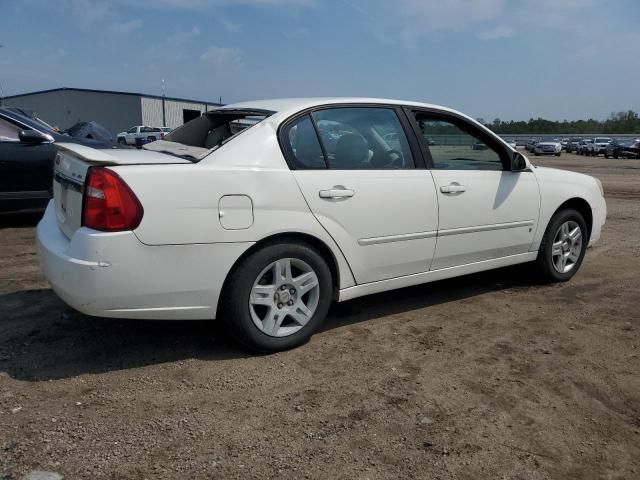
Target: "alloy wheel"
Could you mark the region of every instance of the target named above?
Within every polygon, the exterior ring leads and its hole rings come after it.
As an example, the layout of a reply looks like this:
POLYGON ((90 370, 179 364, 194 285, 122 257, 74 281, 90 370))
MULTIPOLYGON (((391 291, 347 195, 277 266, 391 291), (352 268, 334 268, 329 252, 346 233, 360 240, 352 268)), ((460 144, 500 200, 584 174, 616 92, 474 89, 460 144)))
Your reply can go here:
POLYGON ((552 246, 552 262, 555 270, 560 273, 567 273, 573 269, 580 258, 582 252, 583 242, 583 235, 580 226, 574 220, 569 220, 561 225, 557 231, 552 246))
POLYGON ((249 308, 252 320, 258 329, 267 335, 275 337, 283 337, 291 335, 303 328, 312 318, 318 306, 320 295, 320 286, 317 274, 309 264, 297 258, 284 258, 273 262, 269 265, 259 274, 254 283, 249 296, 249 308))

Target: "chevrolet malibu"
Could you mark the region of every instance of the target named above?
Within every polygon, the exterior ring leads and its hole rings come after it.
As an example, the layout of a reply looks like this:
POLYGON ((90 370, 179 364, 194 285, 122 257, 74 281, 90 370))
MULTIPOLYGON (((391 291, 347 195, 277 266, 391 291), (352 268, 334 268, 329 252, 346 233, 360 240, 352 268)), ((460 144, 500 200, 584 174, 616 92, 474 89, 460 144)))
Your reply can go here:
POLYGON ((212 110, 140 150, 102 150, 65 143, 55 161, 54 196, 36 230, 43 271, 55 292, 70 306, 89 315, 141 319, 221 319, 236 338, 255 351, 275 351, 293 347, 305 342, 325 319, 331 302, 530 261, 542 279, 552 282, 568 281, 580 268, 587 246, 598 241, 607 212, 601 182, 586 175, 536 166, 491 131, 469 117, 448 108, 413 102, 354 98, 350 99, 292 99, 241 103, 212 110), (479 142, 487 148, 469 148, 479 142))

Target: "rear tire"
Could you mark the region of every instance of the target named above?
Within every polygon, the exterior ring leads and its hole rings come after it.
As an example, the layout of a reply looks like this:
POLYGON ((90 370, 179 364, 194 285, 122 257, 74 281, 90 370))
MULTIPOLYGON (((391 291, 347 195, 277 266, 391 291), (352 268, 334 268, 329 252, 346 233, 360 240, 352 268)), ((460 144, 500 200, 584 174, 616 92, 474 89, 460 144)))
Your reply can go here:
POLYGON ((331 272, 323 257, 312 247, 304 243, 282 243, 269 245, 249 255, 233 270, 225 286, 220 302, 220 317, 227 327, 231 335, 251 351, 264 353, 280 351, 296 347, 306 342, 324 321, 331 303, 333 286, 331 272))
POLYGON ((537 272, 541 281, 546 283, 565 282, 571 279, 580 268, 585 254, 589 239, 586 223, 581 213, 574 209, 569 208, 557 212, 550 221, 545 231, 535 263, 537 272))

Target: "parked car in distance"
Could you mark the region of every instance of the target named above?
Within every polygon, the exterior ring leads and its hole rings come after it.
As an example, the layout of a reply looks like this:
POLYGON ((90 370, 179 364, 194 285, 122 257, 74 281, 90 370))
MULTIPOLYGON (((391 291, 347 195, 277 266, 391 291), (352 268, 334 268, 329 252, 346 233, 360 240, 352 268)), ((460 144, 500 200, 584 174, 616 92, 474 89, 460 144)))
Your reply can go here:
POLYGON ((53 173, 53 164, 57 152, 56 143, 62 142, 101 148, 111 148, 113 143, 88 138, 76 137, 56 131, 45 122, 23 110, 12 108, 0 108, 0 212, 39 209, 44 209, 52 195, 53 173))
POLYGON ((633 142, 633 140, 625 139, 613 139, 606 147, 604 153, 604 158, 608 158, 612 157, 616 159, 621 156, 621 151, 627 146, 631 145, 633 142))
POLYGON ((588 153, 590 144, 593 143, 593 139, 582 139, 578 144, 576 152, 579 155, 587 155, 588 153))
POLYGON ((582 138, 578 137, 572 137, 568 142, 566 148, 567 153, 577 152, 579 144, 582 140, 582 138))
POLYGON ((597 156, 601 153, 604 153, 607 146, 612 140, 610 137, 596 137, 593 142, 588 145, 587 155, 597 156))
POLYGON ((541 155, 552 155, 559 156, 561 155, 562 147, 560 143, 555 141, 541 141, 536 144, 534 148, 534 155, 538 156, 541 155))
POLYGON ((569 138, 562 138, 560 142, 561 144, 562 149, 567 150, 567 147, 569 142, 569 138))
POLYGON ((124 144, 133 146, 140 145, 142 139, 145 142, 152 142, 162 138, 166 135, 161 129, 161 127, 152 127, 139 125, 132 127, 125 132, 121 132, 117 134, 117 142, 120 144, 124 144))
POLYGON ((525 145, 525 149, 533 154, 535 146, 538 142, 540 140, 534 139, 530 139, 525 145))
POLYGON ((276 351, 301 345, 320 327, 332 302, 509 265, 531 262, 542 279, 552 282, 568 281, 579 269, 588 246, 599 239, 607 212, 601 183, 593 177, 564 170, 536 167, 483 125, 462 113, 443 107, 408 101, 355 98, 255 100, 214 109, 139 150, 98 150, 64 144, 55 166, 54 197, 37 228, 37 244, 44 274, 55 291, 66 303, 86 314, 109 317, 159 319, 221 319, 233 335, 254 351, 276 351), (430 146, 427 139, 444 130, 461 139, 460 144, 430 146), (333 145, 326 144, 325 127, 340 137, 333 145), (487 147, 481 151, 468 148, 478 141, 487 147), (242 124, 247 117, 255 120, 254 124, 242 124))
POLYGON ((620 156, 627 158, 640 159, 640 138, 630 142, 624 145, 620 150, 620 156))

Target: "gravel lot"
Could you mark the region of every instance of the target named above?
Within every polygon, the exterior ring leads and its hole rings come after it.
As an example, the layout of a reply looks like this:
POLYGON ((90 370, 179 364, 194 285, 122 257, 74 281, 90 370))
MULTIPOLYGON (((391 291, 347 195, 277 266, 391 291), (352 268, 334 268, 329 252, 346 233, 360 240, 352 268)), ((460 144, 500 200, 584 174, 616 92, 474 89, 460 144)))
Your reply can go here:
POLYGON ((600 244, 589 250, 581 270, 569 284, 535 286, 520 266, 396 291, 334 306, 326 328, 300 349, 267 356, 246 356, 211 322, 153 322, 94 319, 70 310, 53 294, 40 274, 34 244, 35 215, 0 216, 0 480, 16 479, 33 470, 56 471, 69 478, 254 478, 629 479, 640 477, 640 160, 604 160, 563 154, 562 158, 532 158, 536 163, 589 173, 603 180, 610 212, 600 244))

